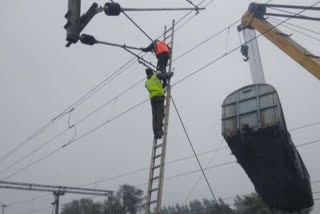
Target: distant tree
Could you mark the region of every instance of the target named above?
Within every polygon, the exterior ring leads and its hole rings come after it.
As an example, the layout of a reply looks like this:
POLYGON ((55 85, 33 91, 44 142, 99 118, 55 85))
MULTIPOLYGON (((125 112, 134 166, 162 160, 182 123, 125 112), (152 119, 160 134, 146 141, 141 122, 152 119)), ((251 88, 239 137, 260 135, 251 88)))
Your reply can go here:
POLYGON ((205 210, 202 204, 199 200, 192 200, 194 201, 190 201, 189 204, 190 210, 192 214, 205 214, 205 210))
POLYGON ((116 194, 116 200, 121 203, 122 206, 124 211, 123 213, 125 213, 136 214, 138 210, 138 206, 139 208, 144 199, 143 198, 143 191, 133 186, 127 185, 122 185, 116 194))
POLYGON ((183 211, 181 212, 186 214, 190 213, 190 209, 189 209, 188 205, 182 205, 181 208, 182 210, 183 211))
POLYGON ((167 207, 165 206, 164 205, 161 211, 161 214, 170 214, 170 213, 167 207))
POLYGON ((61 214, 76 214, 81 213, 81 211, 80 202, 75 200, 73 200, 73 201, 64 205, 63 205, 61 214))
MULTIPOLYGON (((251 193, 253 194, 241 197, 237 196, 235 199, 236 214, 273 214, 273 213, 261 198, 258 194, 254 193, 251 193)), ((310 209, 305 209, 299 212, 296 213, 300 214, 310 214, 312 210, 312 208, 310 209)), ((277 211, 277 214, 287 214, 287 212, 279 211, 277 211)))
POLYGON ((119 199, 115 197, 111 197, 113 198, 109 198, 109 200, 105 200, 103 206, 103 214, 124 214, 125 212, 125 211, 119 199))
POLYGON ((75 200, 67 204, 63 205, 61 214, 128 214, 126 213, 133 214, 137 214, 138 209, 142 207, 141 204, 143 201, 143 191, 133 186, 127 185, 122 185, 117 192, 116 195, 103 203, 94 203, 91 199, 87 199, 75 200))
POLYGON ((102 207, 100 203, 95 203, 90 199, 82 199, 78 201, 75 201, 75 200, 63 206, 61 214, 101 214, 102 212, 102 207))

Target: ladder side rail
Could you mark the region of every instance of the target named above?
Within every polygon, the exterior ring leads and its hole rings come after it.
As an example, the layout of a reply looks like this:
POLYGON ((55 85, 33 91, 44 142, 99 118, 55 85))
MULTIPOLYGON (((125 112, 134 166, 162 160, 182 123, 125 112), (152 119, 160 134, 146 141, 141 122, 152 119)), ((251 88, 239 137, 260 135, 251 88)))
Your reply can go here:
POLYGON ((145 214, 149 214, 150 212, 150 204, 151 200, 152 188, 154 172, 153 168, 155 163, 155 159, 154 158, 156 154, 156 150, 157 140, 158 139, 154 138, 152 147, 152 151, 150 167, 149 177, 148 184, 147 196, 146 201, 145 214))
MULTIPOLYGON (((171 44, 171 55, 169 61, 169 72, 173 71, 172 70, 172 62, 173 48, 174 37, 175 25, 175 20, 173 20, 172 27, 171 42, 172 46, 171 44)), ((170 85, 170 82, 169 83, 170 85)))
POLYGON ((163 41, 165 42, 166 41, 167 27, 165 24, 164 28, 163 41))

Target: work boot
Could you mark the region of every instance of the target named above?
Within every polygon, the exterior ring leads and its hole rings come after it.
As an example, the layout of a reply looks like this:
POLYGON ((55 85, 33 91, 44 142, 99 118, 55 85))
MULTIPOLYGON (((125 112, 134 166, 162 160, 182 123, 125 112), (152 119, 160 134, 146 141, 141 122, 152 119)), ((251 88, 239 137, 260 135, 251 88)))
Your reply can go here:
POLYGON ((159 131, 157 132, 156 132, 155 136, 157 139, 161 139, 163 135, 163 131, 159 131))

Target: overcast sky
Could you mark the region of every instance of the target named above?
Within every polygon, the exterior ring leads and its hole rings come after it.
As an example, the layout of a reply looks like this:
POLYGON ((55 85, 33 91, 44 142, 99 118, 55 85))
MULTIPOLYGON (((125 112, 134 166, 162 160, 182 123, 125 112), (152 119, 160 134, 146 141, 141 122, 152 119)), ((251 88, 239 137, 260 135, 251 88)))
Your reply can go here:
MULTIPOLYGON (((108 178, 149 167, 152 143, 151 110, 150 102, 146 102, 119 117, 116 117, 149 97, 142 81, 123 95, 119 94, 145 78, 144 67, 135 60, 115 78, 75 108, 70 115, 66 114, 58 118, 55 123, 31 141, 23 141, 49 122, 129 61, 133 57, 120 48, 99 45, 86 47, 80 43, 65 48, 65 16, 68 1, 26 0, 3 0, 0 9, 1 26, 0 53, 0 93, 1 97, 0 126, 1 158, 22 142, 24 146, 0 162, 0 178, 12 181, 71 186, 80 186, 91 183, 88 187, 115 190, 122 184, 136 185, 147 192, 148 169, 113 179, 108 178), (31 164, 68 143, 75 136, 75 142, 33 165, 17 173, 21 169, 31 164), (85 134, 107 121, 112 121, 87 135, 85 134), (68 124, 77 123, 77 134, 72 127, 68 130, 68 124), (81 119, 103 105, 101 109, 83 120, 81 119), (40 147, 36 152, 31 152, 40 147)), ((172 95, 197 153, 206 153, 198 157, 204 166, 213 166, 235 160, 227 148, 212 153, 212 150, 227 146, 221 135, 221 105, 226 96, 235 90, 252 83, 248 64, 243 61, 239 50, 235 51, 188 78, 184 78, 210 62, 240 45, 239 37, 236 27, 240 22, 174 62, 175 74, 171 83, 178 83, 172 89, 172 95)), ((319 109, 319 99, 320 85, 318 80, 266 39, 261 36, 258 40, 267 83, 275 87, 282 103, 288 129, 320 122, 319 109)), ((251 1, 213 0, 207 8, 196 16, 192 13, 176 26, 178 27, 192 17, 194 17, 176 32, 173 53, 174 58, 240 19, 251 1)), ((141 47, 146 46, 151 42, 125 16, 107 17, 101 12, 89 23, 84 32, 93 35, 99 40, 141 47)), ((167 164, 164 176, 169 177, 200 169, 194 157, 180 161, 175 161, 193 155, 174 108, 171 108, 167 153, 167 164)), ((216 196, 222 198, 254 192, 254 188, 239 164, 230 164, 221 167, 205 170, 216 196)), ((200 172, 166 179, 164 184, 163 205, 188 202, 193 199, 212 198, 200 172)), ((11 190, 0 190, 0 202, 9 205, 5 214, 50 213, 50 209, 39 212, 34 210, 50 207, 53 197, 42 193, 11 190)), ((171 25, 173 19, 179 20, 186 12, 127 12, 152 38, 156 38, 163 33, 164 25, 171 25)), ((320 142, 298 148, 313 181, 320 180, 319 159, 320 142)), ((151 0, 123 1, 119 4, 124 7, 190 7, 186 0, 151 0)), ((313 39, 285 27, 280 27, 316 55, 320 55, 319 48, 319 34, 303 31, 318 39, 313 39)), ((320 139, 319 130, 319 124, 290 132, 296 145, 320 139)), ((320 26, 318 22, 295 20, 288 21, 320 33, 320 26)), ((278 4, 301 4, 300 0, 272 0, 278 4)), ((67 203, 82 196, 68 195, 61 197, 61 203, 67 203)), ((88 9, 93 1, 82 1, 82 14, 88 9)), ((154 55, 148 54, 145 59, 156 63, 154 55)), ((317 0, 305 0, 303 5, 313 5, 317 0)), ((312 185, 314 191, 320 191, 320 182, 312 185)), ((320 202, 315 200, 315 213, 319 212, 320 202)), ((319 17, 319 13, 304 12, 303 15, 313 15, 319 17)), ((98 0, 97 4, 102 5, 106 2, 98 0)), ((103 197, 94 199, 102 202, 103 197)), ((225 202, 232 204, 232 199, 225 202)))

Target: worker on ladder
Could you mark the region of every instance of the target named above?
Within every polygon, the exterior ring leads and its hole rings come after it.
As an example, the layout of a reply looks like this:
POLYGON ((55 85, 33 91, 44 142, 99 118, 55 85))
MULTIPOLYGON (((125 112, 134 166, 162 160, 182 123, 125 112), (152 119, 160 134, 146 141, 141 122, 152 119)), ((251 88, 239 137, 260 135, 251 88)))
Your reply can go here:
POLYGON ((152 118, 154 137, 158 139, 162 138, 163 134, 162 125, 163 127, 164 111, 164 106, 165 92, 160 80, 165 80, 169 79, 173 76, 173 72, 163 73, 154 73, 152 69, 148 68, 146 70, 147 79, 145 83, 145 86, 149 93, 149 97, 151 101, 152 111, 152 118))
MULTIPOLYGON (((158 60, 157 65, 157 70, 158 70, 163 74, 167 73, 166 72, 166 68, 168 63, 169 58, 170 60, 171 51, 170 47, 164 42, 163 41, 155 40, 155 41, 151 43, 148 47, 140 49, 144 52, 149 52, 153 51, 155 54, 158 60)), ((163 80, 163 87, 166 87, 167 83, 166 84, 166 80, 163 80)))

